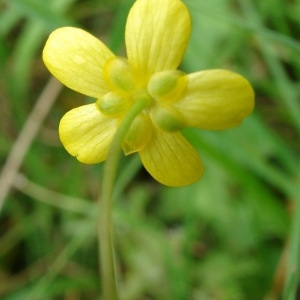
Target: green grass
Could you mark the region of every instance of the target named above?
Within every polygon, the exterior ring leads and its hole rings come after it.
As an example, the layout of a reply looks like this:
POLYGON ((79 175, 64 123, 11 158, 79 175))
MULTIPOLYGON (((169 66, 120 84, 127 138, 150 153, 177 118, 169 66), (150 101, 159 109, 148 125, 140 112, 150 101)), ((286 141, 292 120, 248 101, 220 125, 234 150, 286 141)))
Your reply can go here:
MULTIPOLYGON (((137 155, 122 158, 115 190, 114 215, 117 265, 121 300, 164 299, 238 300, 277 299, 291 300, 299 298, 300 262, 300 101, 300 44, 298 40, 300 7, 300 1, 219 0, 207 1, 185 0, 193 18, 193 32, 181 69, 189 73, 211 68, 223 68, 238 72, 250 80, 256 93, 256 105, 254 113, 237 128, 217 132, 187 129, 183 132, 202 157, 205 167, 205 174, 199 182, 185 188, 167 188, 154 181, 143 168, 137 155)), ((64 87, 58 97, 46 96, 46 103, 55 102, 45 113, 45 119, 35 124, 38 134, 25 135, 17 152, 21 156, 19 165, 12 159, 8 168, 12 175, 12 180, 0 177, 10 188, 0 214, 0 298, 5 300, 36 299, 98 299, 101 288, 99 284, 96 227, 96 201, 102 174, 103 164, 91 166, 80 164, 65 151, 59 141, 57 130, 59 120, 67 110, 91 101, 64 87)), ((79 26, 99 37, 119 55, 124 54, 124 30, 127 14, 134 0, 76 0, 43 1, 39 0, 1 0, 0 8, 0 165, 4 166, 37 101, 47 85, 50 75, 41 59, 41 52, 48 35, 53 29, 63 26, 79 26)))

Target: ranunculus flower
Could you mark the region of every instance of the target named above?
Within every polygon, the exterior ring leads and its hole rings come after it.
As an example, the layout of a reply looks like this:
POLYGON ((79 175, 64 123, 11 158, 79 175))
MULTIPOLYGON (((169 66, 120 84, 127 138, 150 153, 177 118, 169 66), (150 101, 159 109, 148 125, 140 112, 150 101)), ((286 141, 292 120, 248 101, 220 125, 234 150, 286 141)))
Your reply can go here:
POLYGON ((125 36, 128 59, 115 56, 102 42, 85 31, 77 28, 66 27, 55 30, 48 39, 43 52, 44 62, 52 74, 68 87, 83 94, 97 99, 95 103, 75 108, 64 115, 59 126, 60 139, 68 152, 82 162, 87 164, 100 163, 106 159, 110 144, 122 119, 135 101, 142 98, 148 99, 148 104, 134 120, 123 142, 123 149, 126 155, 138 152, 144 166, 157 181, 170 186, 183 186, 197 181, 203 173, 203 165, 197 152, 181 133, 183 128, 188 127, 216 130, 230 128, 236 126, 251 113, 254 105, 254 92, 248 81, 238 74, 224 70, 210 70, 187 74, 177 69, 182 59, 190 36, 191 22, 189 13, 185 5, 179 0, 137 0, 131 9, 127 20, 125 36))

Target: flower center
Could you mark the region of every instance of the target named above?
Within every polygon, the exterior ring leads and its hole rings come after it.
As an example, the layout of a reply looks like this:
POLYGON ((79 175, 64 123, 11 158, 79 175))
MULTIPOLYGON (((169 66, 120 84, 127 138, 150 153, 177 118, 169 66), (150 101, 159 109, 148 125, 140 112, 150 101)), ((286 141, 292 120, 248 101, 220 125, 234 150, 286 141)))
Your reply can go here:
POLYGON ((185 91, 188 81, 186 74, 180 71, 176 70, 158 72, 150 77, 149 82, 146 82, 144 75, 130 65, 128 61, 124 58, 118 57, 113 57, 106 62, 103 72, 104 78, 111 91, 101 98, 97 100, 96 105, 101 112, 108 117, 121 120, 130 108, 134 102, 142 97, 146 97, 149 102, 148 106, 134 120, 123 142, 123 147, 125 154, 128 154, 139 151, 146 145, 151 135, 153 126, 157 129, 167 132, 173 132, 180 131, 185 127, 185 123, 180 111, 172 105, 180 99, 185 91))

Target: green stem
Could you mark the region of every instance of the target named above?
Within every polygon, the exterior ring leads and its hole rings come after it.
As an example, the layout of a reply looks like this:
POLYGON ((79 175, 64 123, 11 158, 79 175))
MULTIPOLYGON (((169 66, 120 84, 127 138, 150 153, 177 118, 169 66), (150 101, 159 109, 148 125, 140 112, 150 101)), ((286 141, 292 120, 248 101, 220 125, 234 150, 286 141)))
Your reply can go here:
POLYGON ((99 258, 101 273, 101 284, 103 292, 103 300, 116 300, 118 299, 113 252, 113 235, 112 212, 112 199, 114 186, 121 149, 121 144, 133 120, 145 107, 149 106, 151 100, 147 93, 139 97, 123 119, 115 135, 109 150, 107 160, 104 167, 104 175, 102 183, 102 193, 99 200, 98 226, 99 242, 99 258))

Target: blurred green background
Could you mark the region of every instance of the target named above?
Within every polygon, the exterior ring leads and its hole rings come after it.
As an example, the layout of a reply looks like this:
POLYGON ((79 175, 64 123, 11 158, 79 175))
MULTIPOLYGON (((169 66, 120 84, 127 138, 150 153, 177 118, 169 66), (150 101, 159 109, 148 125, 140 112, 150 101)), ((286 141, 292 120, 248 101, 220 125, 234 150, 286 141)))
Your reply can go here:
MULTIPOLYGON (((185 188, 168 188, 157 183, 143 168, 137 155, 122 158, 115 191, 114 215, 116 252, 121 300, 190 300, 299 299, 299 295, 300 183, 299 143, 300 123, 300 1, 266 0, 186 0, 193 22, 192 36, 180 69, 188 73, 204 69, 217 68, 229 69, 245 76, 252 84, 256 93, 256 105, 254 113, 237 128, 224 131, 185 130, 185 134, 201 155, 206 169, 203 178, 198 182, 185 188)), ((57 129, 60 118, 70 109, 91 101, 52 80, 40 57, 43 46, 51 31, 62 26, 76 26, 86 29, 106 43, 116 54, 125 55, 124 30, 127 14, 134 0, 0 0, 0 164, 2 171, 0 181, 0 299, 10 300, 55 299, 73 300, 86 299, 97 299, 101 288, 98 277, 96 223, 96 205, 103 165, 83 165, 66 152, 59 141, 57 129)))

